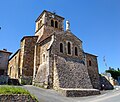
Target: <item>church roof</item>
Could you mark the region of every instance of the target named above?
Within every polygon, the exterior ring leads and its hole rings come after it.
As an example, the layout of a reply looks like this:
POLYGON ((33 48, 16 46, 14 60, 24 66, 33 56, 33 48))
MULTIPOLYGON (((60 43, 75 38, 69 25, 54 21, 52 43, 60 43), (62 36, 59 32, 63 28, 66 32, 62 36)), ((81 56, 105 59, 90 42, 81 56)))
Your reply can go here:
POLYGON ((42 16, 45 12, 49 13, 56 16, 61 18, 64 19, 64 17, 57 15, 56 14, 46 10, 44 10, 36 20, 35 22, 37 22, 42 16))
POLYGON ((20 40, 22 41, 26 38, 31 38, 36 37, 38 36, 25 36, 20 40))
MULTIPOLYGON (((55 32, 51 33, 44 33, 39 40, 38 43, 40 43, 53 35, 55 32)), ((70 31, 70 34, 81 42, 83 41, 77 37, 72 33, 70 31)), ((64 33, 67 33, 65 30, 64 33)))
POLYGON ((40 43, 53 35, 55 33, 45 33, 47 34, 43 34, 38 42, 39 43, 40 43))
POLYGON ((82 42, 82 40, 76 36, 76 35, 71 32, 70 32, 73 36, 81 42, 82 42))
POLYGON ((99 57, 93 54, 87 53, 85 52, 86 55, 94 56, 95 57, 99 57))

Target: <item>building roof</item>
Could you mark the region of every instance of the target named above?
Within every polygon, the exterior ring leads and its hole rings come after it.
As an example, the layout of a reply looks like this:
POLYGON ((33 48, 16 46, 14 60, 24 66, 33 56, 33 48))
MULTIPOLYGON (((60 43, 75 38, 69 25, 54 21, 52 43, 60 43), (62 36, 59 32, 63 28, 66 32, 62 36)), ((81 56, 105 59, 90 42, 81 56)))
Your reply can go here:
POLYGON ((64 17, 57 15, 56 14, 46 10, 44 10, 36 20, 35 22, 37 22, 42 16, 45 12, 51 13, 51 14, 61 18, 64 19, 64 17))
POLYGON ((30 38, 37 37, 39 36, 25 36, 20 40, 22 41, 26 38, 30 38))
POLYGON ((71 32, 65 31, 65 33, 70 33, 72 35, 81 42, 82 42, 82 40, 76 36, 76 35, 71 32))
POLYGON ((54 32, 52 33, 47 33, 42 35, 38 42, 39 43, 40 43, 50 37, 54 34, 54 32))
POLYGON ((0 50, 0 52, 12 54, 12 52, 9 52, 5 50, 0 50))
POLYGON ((88 53, 85 52, 86 56, 87 55, 98 57, 98 56, 88 53))
MULTIPOLYGON (((44 33, 39 40, 38 43, 40 43, 50 37, 54 34, 56 33, 54 32, 50 33, 44 33)), ((70 31, 70 35, 71 34, 77 39, 81 42, 83 42, 81 40, 72 33, 70 31)), ((67 33, 65 30, 63 33, 67 33)))
POLYGON ((11 57, 9 60, 10 61, 20 50, 19 48, 11 57))

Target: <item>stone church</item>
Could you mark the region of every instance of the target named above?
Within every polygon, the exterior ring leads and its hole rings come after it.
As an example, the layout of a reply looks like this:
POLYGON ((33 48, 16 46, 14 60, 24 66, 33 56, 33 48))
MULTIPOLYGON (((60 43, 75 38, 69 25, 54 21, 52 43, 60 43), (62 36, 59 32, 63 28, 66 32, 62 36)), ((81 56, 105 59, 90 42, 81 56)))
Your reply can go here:
POLYGON ((66 30, 64 30, 64 18, 54 13, 44 10, 36 20, 36 25, 35 36, 26 36, 21 39, 20 48, 10 59, 9 62, 8 75, 12 78, 18 79, 22 84, 33 84, 37 86, 41 86, 45 88, 52 88, 58 91, 64 95, 67 96, 85 96, 90 95, 99 94, 99 90, 96 90, 100 88, 99 79, 97 56, 84 52, 83 48, 82 47, 82 41, 73 34, 70 29, 70 25, 69 21, 66 21, 66 30))

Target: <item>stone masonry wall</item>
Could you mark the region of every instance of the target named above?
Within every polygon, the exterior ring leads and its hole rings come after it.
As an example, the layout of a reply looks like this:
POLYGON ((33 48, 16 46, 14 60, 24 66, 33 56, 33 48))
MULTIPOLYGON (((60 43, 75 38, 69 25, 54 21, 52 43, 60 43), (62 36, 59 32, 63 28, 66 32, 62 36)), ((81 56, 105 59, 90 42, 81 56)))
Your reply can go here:
POLYGON ((54 73, 51 75, 55 76, 53 78, 53 85, 54 89, 59 89, 59 87, 64 88, 84 88, 88 89, 89 88, 93 88, 88 74, 87 66, 85 64, 84 56, 82 46, 82 41, 74 36, 72 33, 68 32, 59 32, 61 33, 56 33, 55 36, 54 43, 52 45, 50 58, 52 59, 50 63, 50 72, 52 72, 52 69, 54 73), (70 42, 71 44, 71 54, 68 54, 67 50, 67 42, 70 42), (60 52, 60 43, 63 43, 63 53, 60 52), (75 47, 79 48, 78 49, 78 56, 75 55, 75 47))
POLYGON ((11 78, 21 79, 20 81, 22 84, 21 80, 25 83, 26 81, 24 80, 27 80, 27 83, 26 84, 32 83, 32 81, 31 83, 33 74, 34 60, 34 53, 35 45, 37 40, 37 36, 26 36, 22 38, 20 45, 20 50, 17 51, 12 57, 9 61, 9 69, 8 73, 11 78))
POLYGON ((113 85, 107 80, 105 76, 100 75, 99 78, 100 76, 100 87, 101 85, 100 89, 103 90, 110 90, 114 89, 113 85), (103 85, 104 85, 104 86, 103 87, 103 85))
POLYGON ((81 60, 81 61, 84 60, 83 51, 82 45, 82 41, 75 37, 72 33, 68 32, 58 32, 60 33, 56 33, 55 36, 54 43, 52 45, 52 51, 50 51, 56 55, 58 55, 64 57, 77 58, 81 60), (71 54, 68 54, 68 51, 67 44, 69 41, 71 44, 71 54), (63 53, 60 52, 60 43, 64 44, 63 45, 63 53), (78 56, 75 55, 75 47, 79 48, 78 49, 78 56))
POLYGON ((23 38, 20 43, 20 76, 22 76, 23 63, 24 59, 24 48, 25 42, 24 38, 23 38))
POLYGON ((93 86, 93 88, 98 89, 100 89, 100 85, 99 74, 98 70, 97 57, 93 55, 89 54, 86 54, 86 58, 88 73, 90 77, 91 81, 91 82, 93 86), (89 65, 89 61, 91 61, 91 65, 89 65))
POLYGON ((71 88, 73 89, 69 88, 68 89, 66 88, 67 89, 63 88, 58 89, 60 90, 56 90, 59 92, 63 95, 67 97, 82 97, 94 95, 99 95, 100 93, 100 91, 96 89, 75 89, 71 88))
POLYGON ((8 65, 9 55, 10 57, 11 53, 4 50, 0 50, 0 75, 7 75, 8 65))
POLYGON ((24 60, 20 62, 23 62, 22 71, 22 75, 25 76, 33 76, 33 72, 34 62, 34 52, 35 46, 37 39, 37 37, 32 36, 26 37, 23 39, 25 40, 24 47, 24 52, 23 59, 20 60, 24 60))
POLYGON ((36 60, 38 65, 35 67, 39 69, 35 69, 38 71, 36 71, 36 75, 35 80, 34 80, 36 85, 45 86, 45 87, 48 86, 48 82, 49 72, 49 52, 47 51, 47 47, 48 48, 50 44, 51 38, 49 38, 47 39, 40 44, 37 49, 38 49, 37 53, 39 53, 36 57, 37 59, 40 58, 38 59, 40 60, 36 60))
POLYGON ((87 89, 91 89, 93 88, 88 74, 87 68, 83 63, 79 62, 80 60, 68 58, 64 58, 59 56, 55 56, 55 66, 56 66, 54 70, 54 88, 57 89, 60 87, 61 88, 78 88, 87 89))
POLYGON ((32 99, 32 97, 28 95, 0 95, 0 102, 37 102, 36 99, 32 99))
POLYGON ((20 71, 19 67, 20 68, 19 64, 20 60, 20 50, 18 50, 9 61, 8 70, 8 74, 10 78, 17 78, 18 80, 20 72, 20 71))
POLYGON ((55 31, 60 32, 61 30, 62 32, 64 28, 63 25, 63 20, 65 19, 52 13, 48 12, 45 11, 44 14, 39 17, 38 18, 36 22, 36 31, 35 35, 40 37, 44 34, 49 34, 54 32, 55 31), (58 23, 58 28, 52 27, 51 26, 51 20, 55 21, 53 22, 57 21, 58 23), (55 15, 54 16, 54 17, 51 16, 55 15), (40 25, 40 27, 37 26, 40 25))

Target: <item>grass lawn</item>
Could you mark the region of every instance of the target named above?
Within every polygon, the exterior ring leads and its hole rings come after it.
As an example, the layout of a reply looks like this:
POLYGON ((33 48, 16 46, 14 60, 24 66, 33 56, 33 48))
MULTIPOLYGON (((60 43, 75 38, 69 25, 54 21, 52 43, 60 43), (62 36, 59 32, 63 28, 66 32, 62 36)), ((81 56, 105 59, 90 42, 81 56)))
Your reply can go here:
POLYGON ((0 94, 8 95, 15 94, 29 95, 34 99, 36 99, 36 102, 38 102, 36 98, 34 98, 36 97, 32 95, 29 93, 30 92, 20 87, 16 86, 2 85, 0 85, 0 94))
POLYGON ((25 94, 30 95, 30 93, 26 90, 20 87, 11 86, 7 85, 3 85, 5 86, 0 86, 0 94, 25 94))

